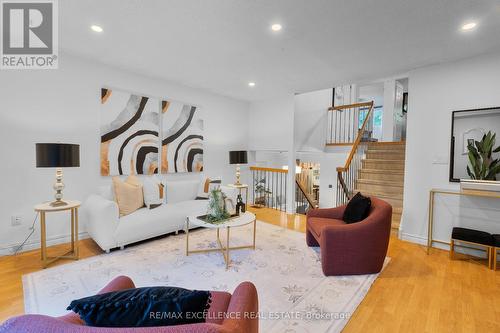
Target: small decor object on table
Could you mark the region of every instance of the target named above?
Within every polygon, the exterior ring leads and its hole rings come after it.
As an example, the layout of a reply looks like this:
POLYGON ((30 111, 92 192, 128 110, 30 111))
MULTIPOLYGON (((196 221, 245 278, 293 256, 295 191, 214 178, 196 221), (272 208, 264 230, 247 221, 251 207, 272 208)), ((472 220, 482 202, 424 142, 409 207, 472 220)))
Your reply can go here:
POLYGON ((219 189, 213 189, 209 194, 208 210, 205 218, 207 222, 212 223, 219 223, 225 221, 232 216, 227 212, 225 201, 225 196, 223 192, 219 189))
POLYGON ((243 192, 244 189, 245 193, 245 198, 244 202, 243 199, 242 202, 245 206, 246 207, 247 202, 248 204, 248 198, 249 186, 246 184, 239 184, 241 185, 233 184, 229 184, 226 186, 233 188, 238 189, 239 195, 242 199, 243 192))
POLYGON ((69 259, 78 260, 79 256, 78 239, 78 209, 81 204, 79 201, 73 201, 67 200, 64 205, 54 206, 50 203, 45 203, 39 204, 34 207, 34 210, 40 214, 41 234, 41 258, 43 269, 53 262, 59 259, 69 259), (51 212, 67 211, 68 209, 71 213, 71 249, 63 255, 54 257, 48 257, 46 243, 46 213, 51 212))
POLYGON ((239 217, 240 213, 245 213, 246 209, 245 204, 242 199, 241 194, 238 194, 237 198, 236 209, 236 213, 239 217))

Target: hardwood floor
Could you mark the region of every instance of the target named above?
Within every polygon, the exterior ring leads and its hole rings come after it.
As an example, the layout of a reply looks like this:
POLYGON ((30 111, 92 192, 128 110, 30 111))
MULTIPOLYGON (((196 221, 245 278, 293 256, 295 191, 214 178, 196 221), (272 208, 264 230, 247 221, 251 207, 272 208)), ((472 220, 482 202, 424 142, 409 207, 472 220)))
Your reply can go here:
MULTIPOLYGON (((450 260, 447 251, 433 249, 430 255, 426 255, 425 247, 402 241, 392 235, 389 248, 390 263, 375 282, 343 331, 346 332, 500 332, 500 273, 488 269, 484 261, 479 261, 462 256, 457 260, 450 260)), ((23 313, 23 296, 21 276, 41 269, 39 251, 31 251, 14 256, 0 257, 0 322, 11 316, 23 313)), ((259 220, 305 232, 305 217, 285 214, 271 209, 253 209, 259 220)), ((80 241, 80 250, 81 258, 103 253, 93 241, 88 239, 80 241)), ((50 251, 62 251, 67 245, 50 247, 50 251)), ((62 265, 65 261, 59 261, 54 265, 62 265)))

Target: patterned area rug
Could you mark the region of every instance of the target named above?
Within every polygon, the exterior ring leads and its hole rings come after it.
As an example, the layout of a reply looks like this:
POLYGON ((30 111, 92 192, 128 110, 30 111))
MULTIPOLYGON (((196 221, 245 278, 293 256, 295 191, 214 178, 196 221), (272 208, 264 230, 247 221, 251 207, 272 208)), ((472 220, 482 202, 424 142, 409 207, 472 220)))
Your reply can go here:
MULTIPOLYGON (((68 304, 74 299, 94 294, 116 275, 129 275, 139 287, 168 285, 201 290, 220 290, 232 292, 241 281, 252 281, 256 286, 259 294, 260 326, 262 332, 340 332, 379 274, 357 276, 325 277, 322 272, 317 249, 307 247, 304 234, 258 221, 257 228, 257 250, 235 250, 230 253, 232 262, 227 272, 222 255, 217 252, 185 256, 185 235, 170 236, 124 249, 59 266, 23 276, 26 313, 40 313, 54 316, 64 314, 68 304)), ((190 248, 216 247, 215 230, 202 229, 190 232, 190 248)), ((231 229, 231 246, 250 244, 252 235, 251 226, 231 229)), ((226 239, 223 232, 221 238, 226 239)))

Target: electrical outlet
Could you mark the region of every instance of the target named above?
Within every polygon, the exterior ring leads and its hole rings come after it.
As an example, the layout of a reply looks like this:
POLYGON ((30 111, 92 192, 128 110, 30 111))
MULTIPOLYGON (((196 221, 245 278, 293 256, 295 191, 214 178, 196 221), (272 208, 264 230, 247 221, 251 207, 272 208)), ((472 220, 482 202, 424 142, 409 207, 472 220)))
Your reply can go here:
POLYGON ((329 183, 328 188, 333 188, 333 186, 334 185, 330 184, 329 183))
POLYGON ((11 226, 18 226, 22 224, 22 216, 16 215, 12 216, 11 217, 11 226))

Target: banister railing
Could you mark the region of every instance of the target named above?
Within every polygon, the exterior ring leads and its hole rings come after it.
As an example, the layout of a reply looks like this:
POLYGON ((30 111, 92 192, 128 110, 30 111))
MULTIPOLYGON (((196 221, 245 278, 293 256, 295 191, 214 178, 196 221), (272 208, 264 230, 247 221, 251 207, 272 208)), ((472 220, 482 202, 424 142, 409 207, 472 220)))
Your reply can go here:
POLYGON ((346 109, 355 108, 365 108, 367 112, 363 115, 364 119, 361 127, 358 131, 355 139, 352 145, 352 148, 344 165, 337 167, 337 177, 336 200, 338 206, 346 203, 353 196, 359 172, 365 152, 369 142, 371 141, 371 135, 370 124, 372 123, 373 109, 373 101, 371 102, 341 106, 346 109))
POLYGON ((287 175, 288 171, 284 169, 264 167, 253 166, 249 167, 252 173, 252 191, 253 205, 257 207, 266 207, 276 209, 282 211, 286 211, 287 193, 287 175))
POLYGON ((312 196, 306 189, 303 183, 296 176, 296 190, 295 205, 296 207, 295 212, 299 214, 306 214, 309 209, 313 209, 318 207, 317 203, 312 196))
POLYGON ((364 102, 362 103, 357 103, 353 104, 330 107, 327 112, 327 121, 326 146, 344 145, 349 145, 354 144, 358 135, 360 128, 359 124, 360 120, 366 118, 367 111, 373 108, 373 102, 364 102))

